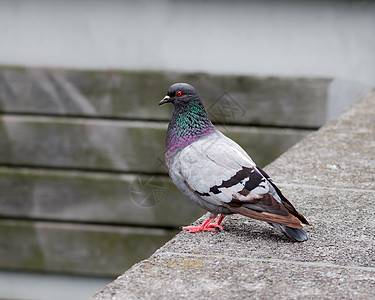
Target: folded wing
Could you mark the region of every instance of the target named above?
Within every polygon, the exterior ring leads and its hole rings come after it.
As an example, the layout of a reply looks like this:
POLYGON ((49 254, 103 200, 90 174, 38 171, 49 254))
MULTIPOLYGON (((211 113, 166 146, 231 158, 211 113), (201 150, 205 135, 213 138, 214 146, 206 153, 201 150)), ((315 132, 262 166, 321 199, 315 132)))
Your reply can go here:
POLYGON ((268 222, 280 224, 296 228, 301 228, 303 223, 308 224, 304 217, 296 211, 292 204, 282 195, 280 191, 265 172, 257 167, 251 159, 240 146, 220 133, 217 133, 218 136, 200 140, 192 144, 184 149, 181 171, 188 187, 206 201, 225 207, 231 212, 238 213, 251 218, 268 222))

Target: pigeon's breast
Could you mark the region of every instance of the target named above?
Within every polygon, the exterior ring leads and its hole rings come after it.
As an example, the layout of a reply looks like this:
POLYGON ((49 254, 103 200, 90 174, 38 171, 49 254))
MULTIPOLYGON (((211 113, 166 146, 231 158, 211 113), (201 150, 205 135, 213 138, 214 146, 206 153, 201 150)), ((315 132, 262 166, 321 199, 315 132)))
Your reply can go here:
POLYGON ((192 143, 186 147, 173 154, 170 159, 170 174, 172 178, 174 172, 178 172, 184 178, 187 183, 200 193, 205 193, 209 192, 211 187, 221 185, 223 181, 228 180, 244 167, 251 167, 255 165, 248 156, 243 154, 242 148, 219 132, 202 138, 192 143))

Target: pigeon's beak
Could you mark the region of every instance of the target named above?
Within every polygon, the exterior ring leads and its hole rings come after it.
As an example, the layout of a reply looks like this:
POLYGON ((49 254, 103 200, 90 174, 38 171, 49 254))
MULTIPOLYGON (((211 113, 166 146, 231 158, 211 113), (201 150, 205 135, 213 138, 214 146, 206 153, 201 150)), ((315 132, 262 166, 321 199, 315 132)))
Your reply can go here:
POLYGON ((163 104, 171 102, 171 100, 170 96, 166 95, 159 103, 159 105, 163 105, 163 104))

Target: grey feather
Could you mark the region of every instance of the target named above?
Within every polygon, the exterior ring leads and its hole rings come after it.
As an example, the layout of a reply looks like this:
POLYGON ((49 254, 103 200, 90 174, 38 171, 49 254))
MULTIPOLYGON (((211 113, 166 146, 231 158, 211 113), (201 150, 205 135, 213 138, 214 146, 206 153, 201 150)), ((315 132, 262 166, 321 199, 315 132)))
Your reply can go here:
POLYGON ((308 240, 308 236, 304 230, 300 228, 294 228, 287 226, 279 224, 273 223, 269 223, 269 224, 277 229, 285 235, 290 239, 297 242, 303 242, 308 240))

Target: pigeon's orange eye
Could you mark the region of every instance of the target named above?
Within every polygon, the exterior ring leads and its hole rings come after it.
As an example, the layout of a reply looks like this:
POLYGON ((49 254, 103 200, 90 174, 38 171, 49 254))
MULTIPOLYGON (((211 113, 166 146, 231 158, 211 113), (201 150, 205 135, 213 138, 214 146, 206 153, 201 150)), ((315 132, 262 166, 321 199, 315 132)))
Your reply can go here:
POLYGON ((179 98, 182 94, 182 92, 181 91, 177 91, 177 93, 176 93, 179 98))

